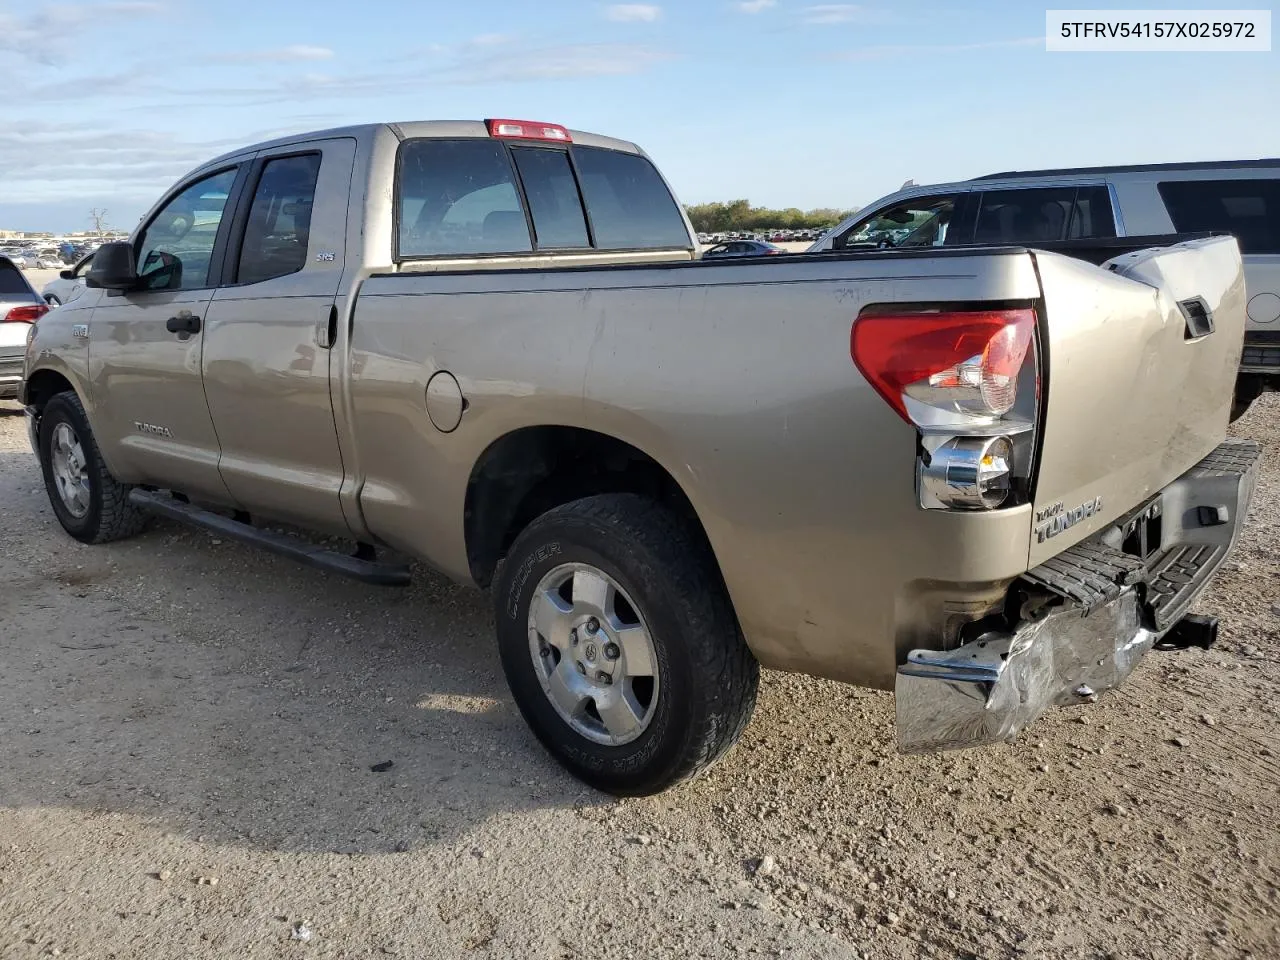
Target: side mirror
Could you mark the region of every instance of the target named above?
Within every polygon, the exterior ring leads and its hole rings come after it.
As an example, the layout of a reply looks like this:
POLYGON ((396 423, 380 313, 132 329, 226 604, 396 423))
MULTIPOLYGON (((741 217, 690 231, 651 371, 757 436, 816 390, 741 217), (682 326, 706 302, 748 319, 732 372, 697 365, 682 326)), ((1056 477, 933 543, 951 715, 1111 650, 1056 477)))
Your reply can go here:
POLYGON ((132 244, 128 242, 112 242, 103 244, 95 253, 91 265, 84 278, 87 287, 120 290, 129 290, 136 286, 138 279, 134 252, 132 244))
POLYGON ((60 278, 64 280, 70 280, 74 279, 74 274, 72 270, 68 269, 64 269, 59 272, 60 278))

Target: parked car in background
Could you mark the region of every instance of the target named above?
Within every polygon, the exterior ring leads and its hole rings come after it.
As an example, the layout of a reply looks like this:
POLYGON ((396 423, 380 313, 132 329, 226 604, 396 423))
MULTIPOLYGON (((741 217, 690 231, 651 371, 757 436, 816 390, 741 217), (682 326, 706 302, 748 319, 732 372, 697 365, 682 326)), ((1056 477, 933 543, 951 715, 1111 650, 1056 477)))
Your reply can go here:
POLYGON ((47 312, 49 308, 30 284, 17 265, 7 257, 0 256, 0 399, 16 398, 23 375, 23 365, 28 333, 33 323, 47 312))
POLYGON ((20 269, 28 269, 34 267, 37 258, 34 252, 25 248, 17 246, 0 248, 0 257, 4 257, 14 266, 20 269))
POLYGON ((47 283, 41 292, 44 299, 51 306, 61 305, 79 294, 84 288, 84 276, 90 267, 93 257, 91 252, 70 268, 61 270, 58 278, 47 283))
POLYGON ((1247 323, 1232 416, 1237 419, 1264 390, 1280 390, 1280 158, 1003 172, 956 183, 910 186, 882 198, 827 232, 808 250, 874 250, 901 247, 945 247, 1007 243, 1028 244, 1049 241, 1220 231, 1235 235, 1243 255, 1248 296, 1247 323))
POLYGON ((762 241, 750 240, 736 240, 716 245, 702 254, 702 259, 715 259, 735 257, 750 257, 782 254, 786 252, 772 243, 762 241))

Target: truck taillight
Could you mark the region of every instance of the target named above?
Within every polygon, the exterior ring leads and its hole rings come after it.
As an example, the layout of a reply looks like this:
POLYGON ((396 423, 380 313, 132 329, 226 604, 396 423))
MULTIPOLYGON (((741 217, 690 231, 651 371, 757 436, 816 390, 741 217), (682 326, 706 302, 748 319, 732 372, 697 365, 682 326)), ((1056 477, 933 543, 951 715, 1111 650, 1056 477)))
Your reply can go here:
POLYGON ((1039 371, 1035 350, 1035 312, 1031 309, 936 309, 913 311, 872 307, 860 313, 851 330, 851 356, 859 371, 900 417, 917 428, 921 439, 918 472, 921 507, 934 509, 991 509, 1024 499, 1032 461, 1039 390, 1039 371))
POLYGON ((534 121, 503 119, 490 119, 486 121, 491 138, 500 138, 553 141, 568 143, 572 142, 569 131, 561 125, 534 121))
POLYGON ((50 308, 47 304, 42 303, 28 306, 12 307, 4 317, 5 321, 34 323, 41 317, 48 312, 50 308))
POLYGON ((921 425, 910 409, 914 402, 942 411, 977 418, 1001 417, 1010 411, 1016 402, 1019 376, 1033 340, 1035 317, 1031 309, 906 313, 864 312, 854 324, 851 337, 851 355, 859 370, 902 418, 921 425))

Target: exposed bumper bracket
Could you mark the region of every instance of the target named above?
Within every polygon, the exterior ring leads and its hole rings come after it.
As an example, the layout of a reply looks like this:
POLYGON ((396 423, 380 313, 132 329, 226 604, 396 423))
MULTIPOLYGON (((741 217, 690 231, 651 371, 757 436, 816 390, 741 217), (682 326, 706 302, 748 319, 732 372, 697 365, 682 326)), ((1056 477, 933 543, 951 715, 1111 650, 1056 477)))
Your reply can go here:
POLYGON ((1067 550, 1026 574, 1023 579, 1059 595, 1063 602, 1039 618, 1019 625, 1013 633, 991 632, 949 651, 913 649, 898 670, 896 688, 898 743, 901 752, 916 753, 963 748, 1010 740, 1051 706, 1083 702, 1123 682, 1146 653, 1162 640, 1166 649, 1211 645, 1216 638, 1216 619, 1186 616, 1187 610, 1234 547, 1254 489, 1260 448, 1250 441, 1228 441, 1161 492, 1162 545, 1147 561, 1120 551, 1112 530, 1067 550))

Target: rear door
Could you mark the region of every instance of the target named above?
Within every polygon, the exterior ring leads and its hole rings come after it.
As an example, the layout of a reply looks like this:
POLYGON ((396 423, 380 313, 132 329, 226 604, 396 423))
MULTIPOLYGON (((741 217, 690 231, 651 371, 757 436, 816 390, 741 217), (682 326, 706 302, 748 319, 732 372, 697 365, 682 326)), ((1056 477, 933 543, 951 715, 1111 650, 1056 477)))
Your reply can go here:
POLYGON ((331 384, 332 345, 337 319, 335 299, 345 266, 347 216, 356 140, 338 138, 265 151, 256 158, 229 243, 223 280, 209 305, 203 363, 205 393, 221 445, 220 471, 227 488, 246 509, 342 533, 348 530, 338 495, 344 474, 333 414, 331 384))
POLYGON ((233 206, 248 165, 234 162, 179 187, 139 232, 135 244, 140 283, 136 289, 123 293, 106 292, 94 309, 91 320, 89 353, 97 418, 95 429, 111 447, 111 459, 131 478, 224 502, 229 495, 218 474, 218 441, 201 382, 201 354, 205 341, 204 325, 230 223, 229 207, 233 206))

